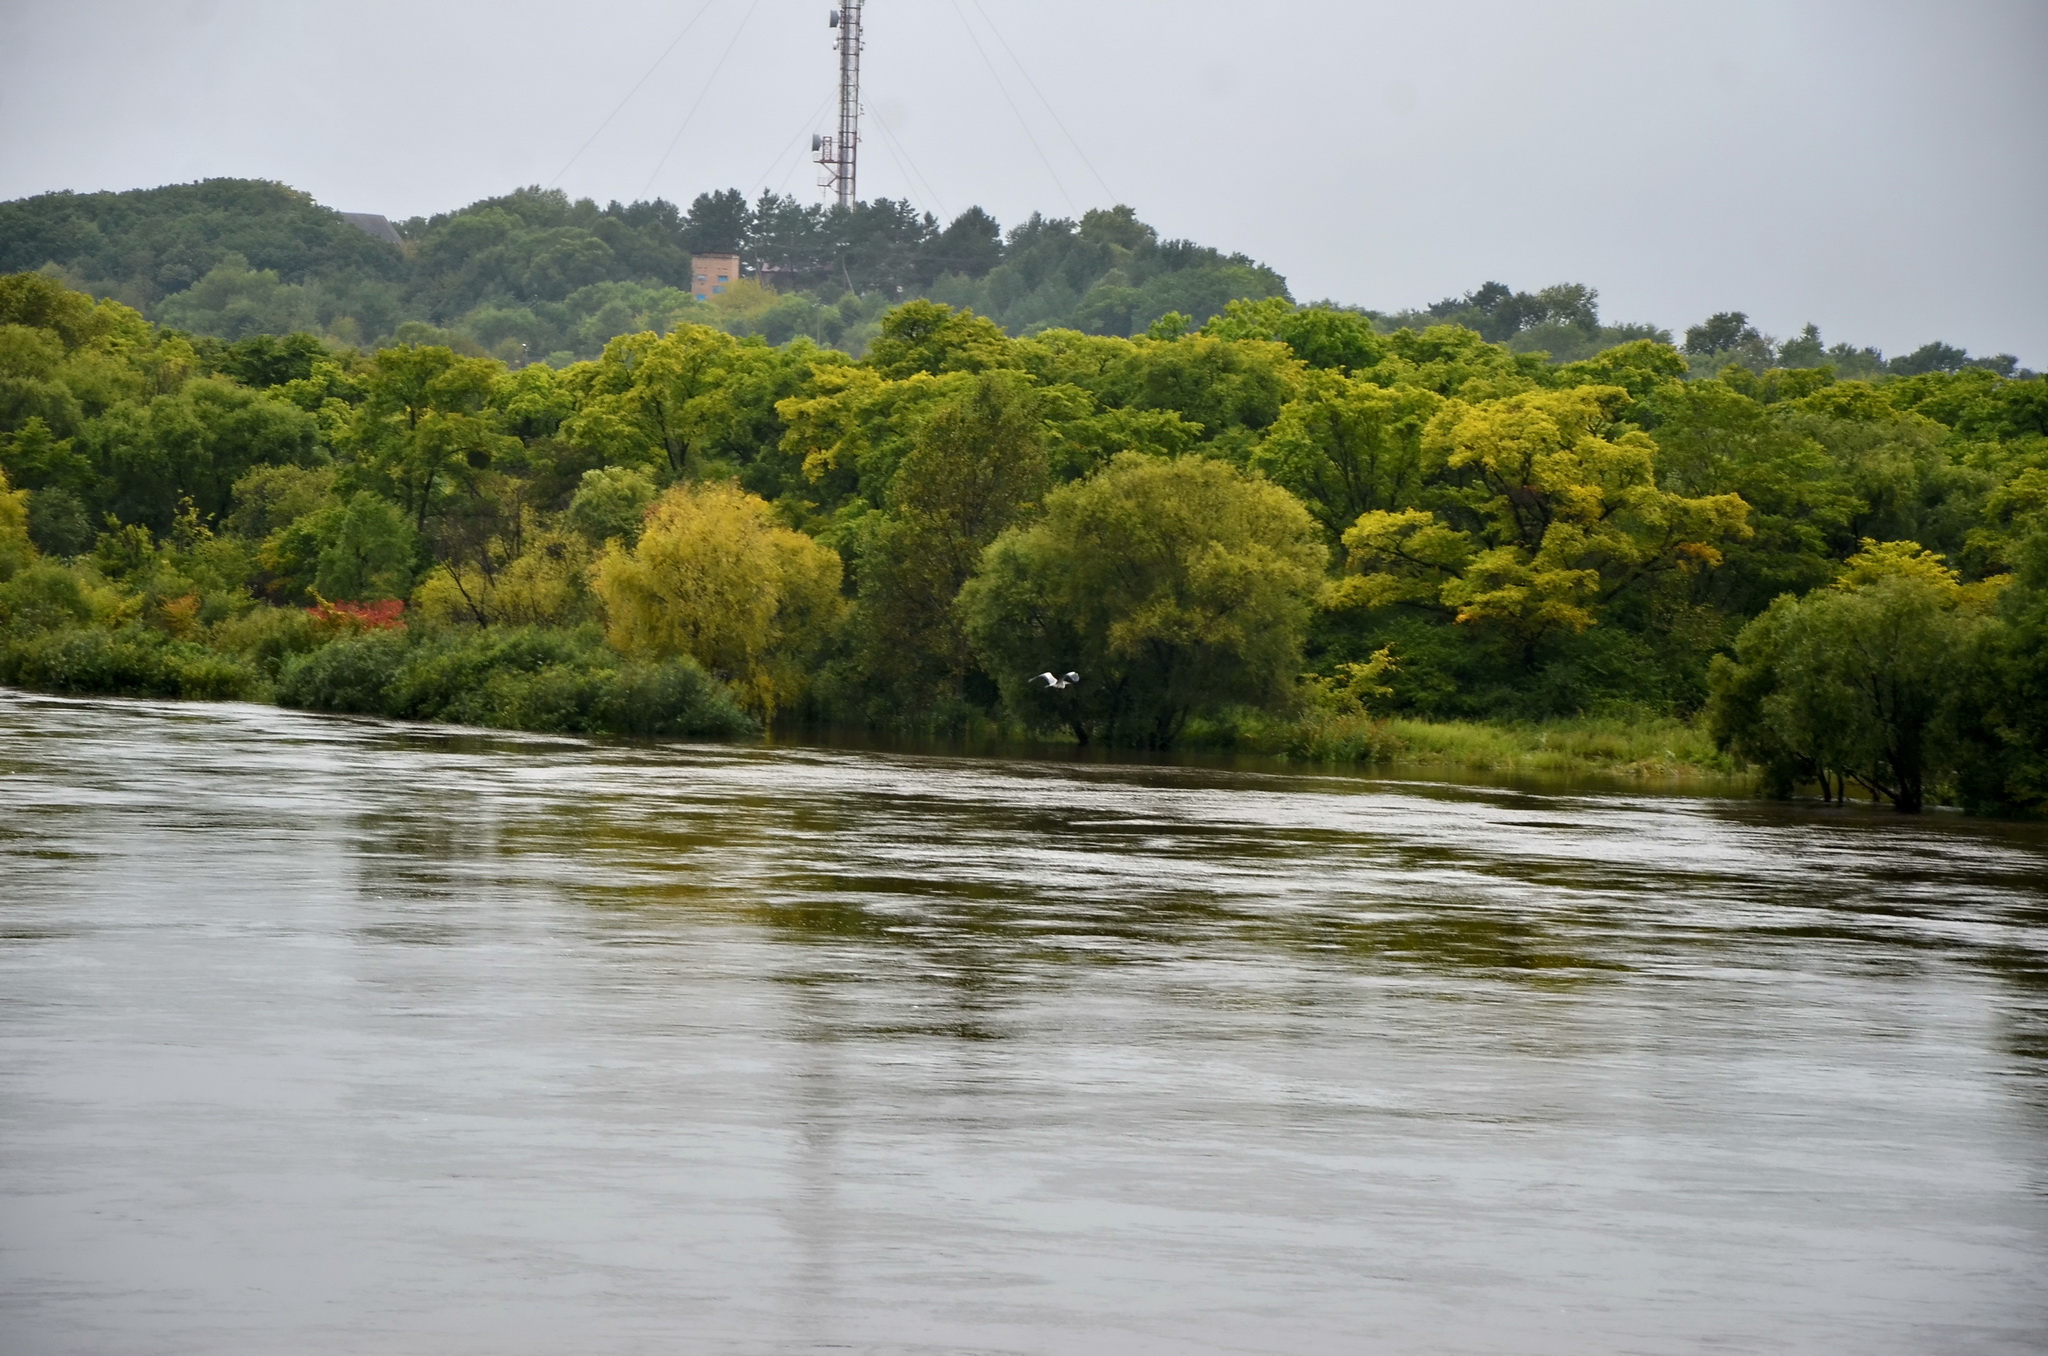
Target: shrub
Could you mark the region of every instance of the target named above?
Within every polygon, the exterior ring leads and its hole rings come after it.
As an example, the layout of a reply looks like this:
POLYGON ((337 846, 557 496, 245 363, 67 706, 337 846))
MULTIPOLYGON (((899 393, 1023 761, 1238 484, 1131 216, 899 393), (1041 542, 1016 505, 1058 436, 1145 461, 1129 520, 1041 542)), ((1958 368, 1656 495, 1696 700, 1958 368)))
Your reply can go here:
POLYGON ((91 603, 77 575, 69 568, 49 562, 40 561, 30 565, 0 586, 0 629, 20 634, 58 629, 88 621, 92 615, 91 603))
POLYGON ((728 690, 692 662, 679 660, 655 664, 628 664, 611 673, 594 709, 596 728, 613 733, 645 737, 666 736, 732 737, 750 732, 755 724, 734 702, 728 690))
POLYGON ((320 642, 314 621, 306 610, 259 605, 221 622, 212 630, 211 639, 216 647, 241 657, 268 680, 275 681, 288 661, 316 648, 320 642))
POLYGON ((433 633, 372 632, 339 641, 289 663, 278 686, 280 704, 310 709, 411 718, 553 733, 611 733, 642 736, 735 736, 757 728, 725 687, 687 658, 655 663, 623 663, 594 632, 517 628, 433 633))
POLYGON ((590 667, 595 640, 577 633, 514 627, 473 632, 453 631, 421 639, 407 656, 390 692, 390 713, 411 718, 495 725, 494 710, 506 700, 503 689, 495 696, 489 689, 493 680, 554 667, 590 667))
POLYGON ((278 679, 277 700, 283 706, 355 714, 389 714, 392 688, 405 656, 405 635, 399 632, 380 631, 334 642, 286 663, 278 679))
POLYGON ((0 680, 44 691, 114 695, 177 697, 222 700, 246 697, 256 689, 260 679, 254 670, 232 658, 137 627, 118 630, 80 629, 53 632, 18 639, 0 650, 0 680))

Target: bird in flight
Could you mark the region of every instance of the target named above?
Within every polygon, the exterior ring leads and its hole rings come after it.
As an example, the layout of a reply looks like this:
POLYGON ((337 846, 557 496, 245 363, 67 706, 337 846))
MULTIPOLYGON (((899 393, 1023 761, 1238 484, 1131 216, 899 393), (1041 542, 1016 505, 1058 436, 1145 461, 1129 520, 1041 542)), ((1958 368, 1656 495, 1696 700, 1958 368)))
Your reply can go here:
POLYGON ((1079 683, 1081 679, 1078 673, 1071 671, 1062 676, 1049 672, 1034 675, 1029 681, 1039 684, 1046 690, 1063 690, 1068 687, 1079 683))

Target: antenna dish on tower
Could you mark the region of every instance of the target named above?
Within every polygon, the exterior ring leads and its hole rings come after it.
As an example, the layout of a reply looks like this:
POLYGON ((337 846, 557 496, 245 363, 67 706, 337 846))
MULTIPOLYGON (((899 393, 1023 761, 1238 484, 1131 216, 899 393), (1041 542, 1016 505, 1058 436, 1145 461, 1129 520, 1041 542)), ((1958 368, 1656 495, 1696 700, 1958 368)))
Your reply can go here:
POLYGON ((856 186, 860 103, 859 78, 862 47, 862 0, 847 0, 843 7, 829 12, 828 25, 839 30, 835 45, 839 53, 839 108, 837 134, 821 134, 813 137, 813 151, 821 168, 820 187, 836 192, 837 202, 841 207, 851 207, 857 200, 856 186))

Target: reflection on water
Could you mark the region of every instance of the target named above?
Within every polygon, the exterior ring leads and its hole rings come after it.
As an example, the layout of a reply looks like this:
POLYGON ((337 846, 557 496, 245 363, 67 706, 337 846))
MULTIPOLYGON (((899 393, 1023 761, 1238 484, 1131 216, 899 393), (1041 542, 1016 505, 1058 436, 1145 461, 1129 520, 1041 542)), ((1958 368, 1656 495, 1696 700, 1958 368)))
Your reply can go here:
POLYGON ((2037 827, 1778 809, 1750 802, 1401 783, 1236 769, 957 758, 808 748, 597 745, 302 717, 263 708, 54 701, 0 692, 0 1348, 10 1352, 1352 1352, 2029 1351, 2048 1343, 2048 837, 2037 827))

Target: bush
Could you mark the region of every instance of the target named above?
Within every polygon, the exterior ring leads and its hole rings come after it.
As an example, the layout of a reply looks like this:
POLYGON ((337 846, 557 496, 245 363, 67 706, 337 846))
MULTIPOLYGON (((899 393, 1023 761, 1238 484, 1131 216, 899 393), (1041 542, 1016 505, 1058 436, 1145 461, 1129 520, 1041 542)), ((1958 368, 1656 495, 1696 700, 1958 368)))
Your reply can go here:
POLYGON ((594 708, 595 728, 610 732, 644 737, 667 736, 730 737, 748 733, 756 727, 725 690, 696 665, 686 660, 655 664, 628 664, 612 673, 594 708))
POLYGON ((286 663, 278 679, 277 701, 282 706, 354 714, 390 714, 392 689, 405 656, 406 638, 402 632, 379 631, 337 641, 286 663))
POLYGON ((169 640, 156 632, 130 626, 121 630, 68 630, 20 638, 0 650, 0 681, 51 692, 227 700, 248 697, 260 686, 258 673, 232 658, 189 643, 169 640))
POLYGON ((336 642, 288 664, 277 688, 280 704, 309 709, 452 722, 549 733, 610 733, 643 736, 735 736, 757 728, 725 688, 686 658, 659 663, 623 663, 594 632, 520 628, 430 633, 375 632, 336 642))
POLYGON ((502 724, 496 717, 503 707, 519 705, 506 681, 553 667, 589 668, 597 645, 592 638, 575 633, 528 628, 451 631, 420 639, 407 657, 391 691, 390 713, 411 718, 481 724, 502 724))
POLYGON ((22 634, 59 629, 89 621, 92 614, 91 604, 77 575, 66 567, 41 560, 30 565, 0 586, 0 630, 22 634))
POLYGON ((212 644, 228 653, 240 656, 267 680, 275 681, 289 660, 314 650, 319 642, 314 622, 305 610, 258 605, 220 623, 212 630, 212 644))

